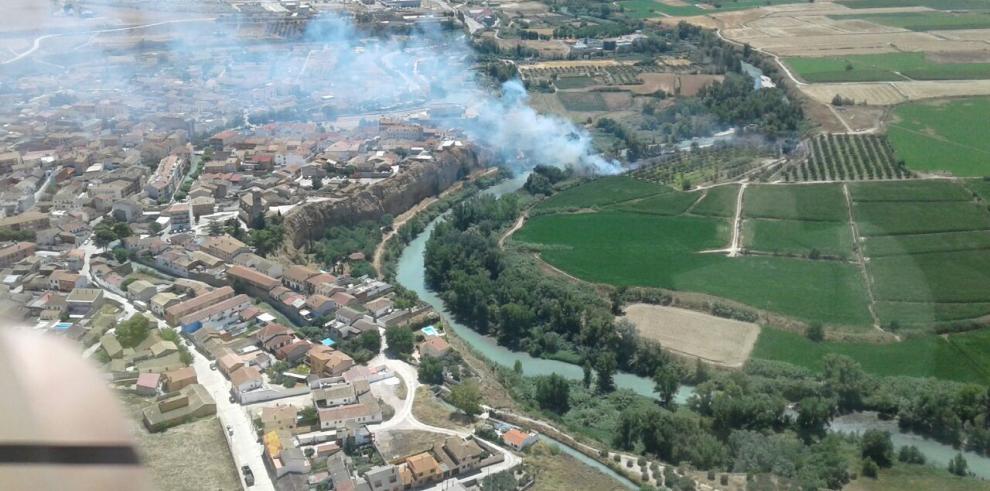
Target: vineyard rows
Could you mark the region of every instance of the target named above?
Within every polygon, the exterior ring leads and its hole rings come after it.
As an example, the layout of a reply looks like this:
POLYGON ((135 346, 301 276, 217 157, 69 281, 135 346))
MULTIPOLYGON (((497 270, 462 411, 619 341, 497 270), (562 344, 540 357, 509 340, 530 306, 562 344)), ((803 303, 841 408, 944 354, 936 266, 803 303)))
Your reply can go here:
POLYGON ((877 135, 856 135, 831 134, 818 136, 810 140, 807 158, 793 166, 788 167, 782 175, 785 181, 846 181, 906 179, 913 176, 902 161, 898 161, 889 142, 885 137, 877 135))
POLYGON ((588 77, 594 80, 594 85, 631 85, 643 83, 637 77, 641 72, 657 71, 662 67, 652 66, 639 67, 628 65, 621 65, 617 66, 592 67, 584 66, 559 66, 540 68, 524 68, 520 70, 525 80, 551 80, 555 74, 560 78, 575 77, 588 77))

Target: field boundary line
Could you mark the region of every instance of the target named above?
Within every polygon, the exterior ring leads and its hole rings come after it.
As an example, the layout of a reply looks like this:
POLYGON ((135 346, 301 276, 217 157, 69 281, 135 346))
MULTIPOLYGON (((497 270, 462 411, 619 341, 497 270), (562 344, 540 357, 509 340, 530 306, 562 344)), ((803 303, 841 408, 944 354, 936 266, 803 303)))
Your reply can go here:
MULTIPOLYGON (((842 188, 847 209, 848 221, 852 236, 853 244, 853 253, 859 266, 869 297, 869 301, 868 310, 874 322, 874 327, 884 334, 888 334, 880 325, 879 317, 876 310, 876 297, 873 288, 872 279, 868 273, 857 226, 853 215, 852 206, 852 199, 848 189, 848 185, 843 183, 842 188)), ((895 334, 894 336, 897 341, 901 340, 900 336, 895 334)))
POLYGON ((903 130, 921 137, 941 143, 944 143, 990 155, 990 150, 982 149, 950 140, 944 140, 936 138, 930 135, 895 124, 891 124, 890 127, 897 128, 903 130))

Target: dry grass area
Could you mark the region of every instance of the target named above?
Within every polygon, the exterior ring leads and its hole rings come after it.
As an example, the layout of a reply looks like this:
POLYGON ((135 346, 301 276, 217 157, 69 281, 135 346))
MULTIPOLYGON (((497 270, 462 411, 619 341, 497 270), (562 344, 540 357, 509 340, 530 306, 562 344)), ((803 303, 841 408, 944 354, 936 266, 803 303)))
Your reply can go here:
POLYGON ((852 99, 858 103, 863 102, 873 105, 891 105, 903 102, 924 99, 990 95, 990 80, 959 80, 957 81, 915 81, 868 83, 825 83, 804 85, 799 88, 812 99, 823 104, 830 102, 836 94, 852 99))
POLYGON ((421 422, 428 425, 460 431, 469 430, 472 426, 472 420, 462 413, 455 410, 435 397, 428 387, 421 386, 417 388, 412 411, 414 417, 421 422))
POLYGON ((407 456, 426 451, 433 448, 434 444, 447 437, 441 434, 417 430, 391 430, 375 433, 375 445, 385 461, 393 463, 407 456))
POLYGON ((130 394, 121 394, 119 398, 122 402, 126 413, 131 417, 130 421, 140 455, 151 480, 162 490, 198 489, 221 490, 240 490, 240 483, 219 420, 215 417, 204 418, 154 434, 147 432, 140 420, 142 408, 149 404, 148 399, 130 394))
POLYGON ((679 308, 645 304, 631 304, 625 308, 626 313, 623 317, 633 323, 642 337, 660 342, 665 349, 681 355, 700 359, 715 365, 731 368, 739 368, 747 361, 759 334, 759 326, 752 323, 723 318, 679 308))
POLYGON ((623 491, 627 489, 610 477, 580 462, 573 457, 562 452, 557 453, 544 443, 540 443, 530 448, 524 459, 524 464, 537 479, 532 489, 538 491, 583 490, 610 491, 623 491))

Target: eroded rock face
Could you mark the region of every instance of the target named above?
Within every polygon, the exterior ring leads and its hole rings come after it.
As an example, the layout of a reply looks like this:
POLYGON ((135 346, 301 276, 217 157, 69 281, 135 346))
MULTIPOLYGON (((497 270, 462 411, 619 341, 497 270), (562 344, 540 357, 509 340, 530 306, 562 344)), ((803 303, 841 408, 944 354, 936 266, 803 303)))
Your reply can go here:
POLYGON ((339 201, 326 201, 300 205, 287 214, 284 221, 286 246, 299 248, 309 241, 321 238, 327 228, 338 225, 352 225, 365 220, 377 220, 384 214, 399 215, 427 197, 435 196, 471 172, 484 166, 475 150, 468 147, 457 147, 434 154, 434 161, 413 164, 399 175, 372 185, 351 198, 339 201))

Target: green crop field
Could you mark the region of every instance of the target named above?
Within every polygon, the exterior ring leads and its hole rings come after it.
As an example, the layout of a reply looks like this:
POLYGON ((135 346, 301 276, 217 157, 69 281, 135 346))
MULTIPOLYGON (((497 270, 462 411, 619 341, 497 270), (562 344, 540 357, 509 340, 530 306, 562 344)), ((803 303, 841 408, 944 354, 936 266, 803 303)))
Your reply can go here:
POLYGON ((559 89, 579 89, 589 87, 596 84, 592 77, 585 75, 580 76, 563 76, 554 81, 554 85, 559 89))
POLYGON ((670 5, 654 0, 625 0, 618 3, 623 7, 625 14, 635 18, 646 18, 659 17, 665 15, 677 17, 687 16, 704 15, 718 12, 749 9, 772 5, 795 3, 800 3, 807 0, 734 0, 718 2, 685 0, 685 5, 670 5), (699 4, 714 4, 716 8, 708 9, 698 7, 699 4))
POLYGON ((602 212, 591 214, 554 215, 533 217, 516 236, 522 242, 547 245, 541 256, 548 262, 587 281, 623 285, 637 285, 707 293, 809 321, 852 326, 865 326, 870 324, 866 292, 857 266, 835 261, 817 261, 780 257, 747 256, 731 258, 718 254, 700 254, 699 251, 724 247, 728 241, 728 222, 719 219, 698 217, 672 217, 616 212, 602 212))
POLYGON ((739 185, 735 184, 714 187, 707 190, 705 196, 691 209, 691 213, 696 215, 726 217, 734 217, 736 210, 736 206, 739 189, 739 185))
POLYGON ((912 12, 844 15, 832 15, 827 17, 834 20, 848 20, 852 19, 863 20, 892 27, 896 27, 916 31, 948 30, 965 29, 981 29, 990 28, 990 13, 981 11, 962 13, 936 12, 912 12))
POLYGON ((990 79, 990 63, 940 63, 929 60, 924 53, 883 53, 885 54, 855 55, 840 57, 804 57, 788 58, 784 61, 790 66, 805 80, 812 83, 837 82, 893 81, 909 79, 926 80, 990 79))
POLYGON ((897 106, 893 113, 893 119, 888 125, 888 137, 898 156, 904 160, 909 168, 918 171, 946 171, 960 177, 973 177, 990 175, 990 127, 987 123, 987 116, 990 112, 990 98, 972 98, 940 103, 911 103, 897 106))
POLYGON ((968 201, 972 199, 971 193, 955 182, 944 180, 926 180, 922 181, 879 182, 865 183, 849 183, 848 188, 853 202, 888 201, 907 201, 920 202, 943 201, 968 201))
POLYGON ((986 0, 840 0, 836 2, 850 8, 855 9, 884 8, 907 7, 926 7, 938 10, 971 10, 990 9, 990 1, 986 0))
POLYGON ((638 180, 623 176, 601 178, 563 191, 540 203, 536 209, 551 209, 584 208, 596 207, 653 195, 670 192, 670 188, 657 184, 638 180))
POLYGON ((853 206, 854 216, 859 226, 859 231, 862 236, 948 232, 990 229, 990 213, 981 205, 970 202, 855 202, 853 206))
POLYGON ((877 375, 894 376, 933 377, 950 380, 986 384, 990 383, 990 372, 984 363, 973 359, 973 354, 990 352, 990 329, 952 335, 946 339, 935 336, 913 338, 897 343, 883 344, 826 342, 816 343, 801 335, 770 328, 763 328, 751 357, 756 358, 782 361, 819 371, 823 368, 822 359, 828 352, 848 356, 859 362, 866 371, 877 375))
POLYGON ((990 204, 990 180, 978 179, 970 179, 965 181, 965 186, 971 191, 977 195, 986 203, 990 204))
POLYGON ((702 193, 698 192, 687 192, 671 191, 644 198, 628 201, 613 206, 617 210, 662 215, 678 215, 683 213, 693 204, 699 199, 702 193))
POLYGON ((746 188, 743 203, 743 213, 744 217, 821 221, 848 221, 848 214, 844 196, 839 184, 811 184, 809 185, 754 185, 746 188))
POLYGON ((984 249, 975 251, 957 251, 910 255, 871 257, 867 268, 874 281, 874 294, 878 300, 886 300, 942 303, 955 302, 990 302, 990 255, 984 249))
POLYGON ((925 303, 911 302, 879 301, 874 305, 878 315, 887 325, 892 321, 896 321, 902 326, 921 326, 926 328, 934 324, 975 319, 990 314, 990 303, 983 302, 963 303, 925 303))
POLYGON ((604 99, 600 93, 596 92, 558 92, 556 95, 566 110, 573 112, 594 112, 607 111, 608 108, 604 99))
POLYGON ((990 231, 981 230, 979 231, 971 231, 913 235, 894 235, 866 237, 863 243, 864 252, 867 256, 874 257, 897 255, 970 250, 990 250, 990 231))
POLYGON ((744 222, 743 233, 744 245, 747 250, 808 256, 814 249, 824 256, 847 257, 852 256, 852 245, 851 232, 848 224, 839 222, 780 220, 757 220, 749 219, 744 222))

